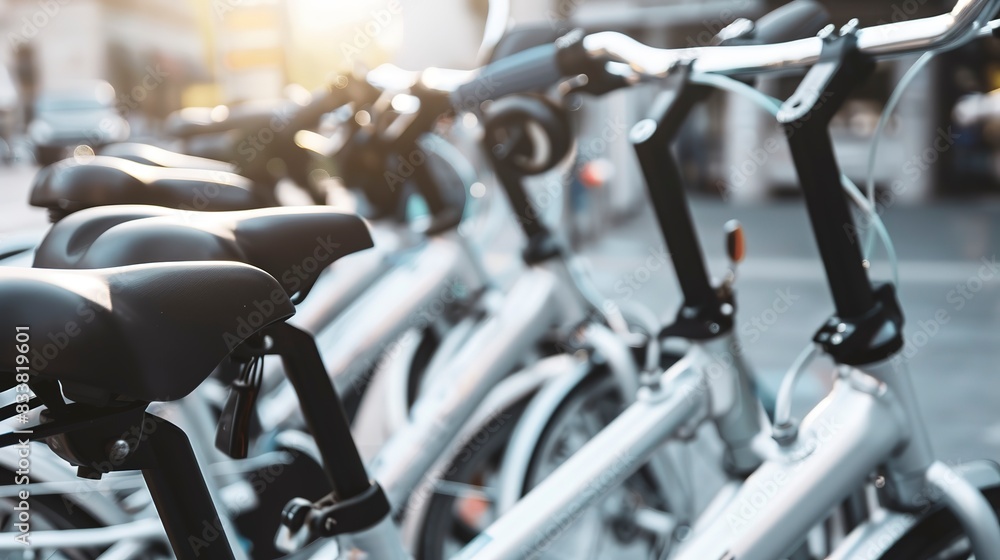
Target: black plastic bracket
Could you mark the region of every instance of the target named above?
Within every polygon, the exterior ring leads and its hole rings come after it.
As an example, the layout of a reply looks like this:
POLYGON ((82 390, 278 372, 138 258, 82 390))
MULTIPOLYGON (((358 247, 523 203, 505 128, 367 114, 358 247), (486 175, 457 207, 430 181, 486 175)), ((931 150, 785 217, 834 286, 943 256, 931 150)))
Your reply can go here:
POLYGON ((315 503, 310 503, 306 500, 298 499, 293 500, 282 510, 281 524, 294 533, 308 525, 309 534, 312 538, 327 537, 343 534, 359 532, 372 527, 388 516, 390 512, 390 505, 381 487, 377 483, 373 482, 365 493, 346 500, 338 500, 331 494, 315 503))
POLYGON ((716 288, 711 285, 689 208, 679 165, 671 149, 672 144, 693 107, 706 99, 713 89, 689 81, 690 67, 684 67, 678 70, 678 84, 671 90, 663 93, 656 101, 649 117, 636 124, 631 131, 630 138, 637 155, 657 220, 667 246, 685 300, 673 323, 661 330, 660 337, 675 336, 693 339, 709 339, 731 331, 735 309, 732 295, 727 288, 716 288))
POLYGON ((903 318, 891 286, 881 286, 877 292, 870 283, 854 233, 855 227, 841 183, 841 175, 828 130, 830 120, 857 85, 864 81, 874 68, 874 62, 857 49, 857 37, 852 29, 837 35, 827 34, 819 61, 810 69, 792 96, 783 104, 776 117, 784 128, 836 309, 836 314, 819 331, 814 338, 837 363, 859 365, 887 358, 902 346, 901 330, 903 318))
POLYGON ((903 318, 893 285, 886 283, 878 286, 874 292, 875 303, 865 316, 849 318, 832 317, 819 329, 814 338, 836 362, 851 365, 861 365, 871 363, 885 359, 900 349, 903 343, 901 333, 903 318))

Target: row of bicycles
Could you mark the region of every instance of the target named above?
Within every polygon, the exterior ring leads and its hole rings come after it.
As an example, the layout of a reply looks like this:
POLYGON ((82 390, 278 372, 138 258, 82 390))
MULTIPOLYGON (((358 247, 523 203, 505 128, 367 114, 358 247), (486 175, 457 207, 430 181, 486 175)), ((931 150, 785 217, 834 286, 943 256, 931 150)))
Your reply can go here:
POLYGON ((30 204, 48 209, 53 224, 44 237, 0 250, 0 365, 3 407, 0 557, 9 558, 368 558, 373 559, 672 558, 696 560, 1000 559, 1000 467, 988 460, 946 465, 935 458, 901 352, 903 316, 893 282, 872 282, 866 259, 875 238, 892 247, 875 209, 873 185, 863 192, 840 173, 827 128, 833 115, 883 58, 918 53, 925 57, 994 35, 999 0, 961 0, 949 14, 860 28, 855 20, 837 28, 810 0, 797 0, 753 22, 738 19, 709 46, 659 50, 616 32, 545 34, 508 32, 482 69, 409 72, 385 65, 360 76, 340 76, 310 98, 276 105, 181 111, 170 125, 179 152, 137 143, 110 145, 43 168, 35 178, 30 204), (701 251, 674 147, 687 115, 718 89, 751 97, 784 128, 835 308, 790 367, 776 395, 763 395, 735 332, 737 264, 744 258, 743 231, 732 221, 723 232, 731 267, 715 282, 701 251), (679 310, 653 310, 604 298, 560 232, 558 204, 542 207, 532 190, 533 178, 573 163, 576 109, 607 93, 653 82, 658 98, 629 134, 683 299, 679 310), (791 400, 800 372, 821 355, 834 362, 832 390, 803 419, 792 417, 791 400), (802 77, 791 98, 776 101, 754 89, 755 76, 776 71, 802 77), (487 249, 517 228, 523 233, 516 267, 498 274, 487 249), (302 186, 313 205, 283 206, 279 190, 290 182, 302 186), (874 234, 859 244, 852 228, 860 214, 874 234), (333 165, 345 188, 332 189, 326 165, 333 165), (238 149, 250 135, 257 139, 253 150, 238 149))

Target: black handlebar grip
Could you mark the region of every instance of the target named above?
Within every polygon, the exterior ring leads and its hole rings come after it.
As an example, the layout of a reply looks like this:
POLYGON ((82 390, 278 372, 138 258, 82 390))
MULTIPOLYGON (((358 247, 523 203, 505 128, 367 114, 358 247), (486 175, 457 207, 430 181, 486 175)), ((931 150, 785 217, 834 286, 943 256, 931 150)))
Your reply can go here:
POLYGON ((830 23, 830 17, 825 8, 814 0, 795 0, 764 15, 755 22, 755 27, 753 38, 753 43, 766 44, 779 43, 814 36, 821 30, 830 23))
POLYGON ((456 89, 452 96, 452 105, 459 110, 476 110, 482 102, 499 98, 506 95, 538 91, 553 85, 563 77, 558 62, 558 49, 555 44, 548 44, 525 50, 504 58, 483 67, 476 78, 456 89))

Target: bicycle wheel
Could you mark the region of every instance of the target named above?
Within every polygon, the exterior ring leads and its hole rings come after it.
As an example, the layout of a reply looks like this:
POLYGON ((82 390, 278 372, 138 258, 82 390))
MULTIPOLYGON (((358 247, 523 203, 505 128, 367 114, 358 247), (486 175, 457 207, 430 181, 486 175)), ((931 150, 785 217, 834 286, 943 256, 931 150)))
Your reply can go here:
POLYGON ((520 417, 530 400, 530 394, 497 414, 468 440, 446 471, 437 491, 430 497, 416 549, 416 559, 421 560, 443 560, 454 556, 462 547, 470 542, 496 518, 491 491, 491 485, 499 471, 506 445, 520 417))
MULTIPOLYGON (((546 544, 545 550, 540 550, 537 558, 570 558, 591 559, 606 558, 643 560, 658 557, 669 538, 655 529, 668 525, 655 522, 668 517, 662 495, 647 469, 643 468, 572 522, 559 537, 546 544)), ((626 405, 616 380, 600 368, 571 391, 554 411, 537 442, 524 480, 523 495, 541 482, 617 416, 626 405)))
MULTIPOLYGON (((410 361, 406 382, 406 397, 408 406, 412 406, 416 399, 420 383, 426 373, 426 369, 440 344, 440 337, 433 328, 428 327, 419 332, 420 341, 410 361)), ((340 397, 349 421, 353 425, 373 379, 379 371, 379 365, 375 364, 370 367, 363 376, 359 377, 360 382, 355 386, 356 390, 350 391, 341 391, 340 397)))
POLYGON ((432 328, 426 328, 423 333, 421 340, 410 364, 406 395, 408 407, 412 408, 416 401, 419 393, 422 382, 427 372, 426 370, 430 363, 441 342, 441 336, 432 328))
MULTIPOLYGON (((33 495, 30 499, 30 532, 53 530, 85 529, 100 527, 101 524, 80 507, 69 508, 58 495, 33 495)), ((88 548, 43 549, 25 547, 21 550, 0 551, 0 556, 6 560, 32 560, 38 558, 49 560, 85 560, 97 558, 104 550, 96 547, 88 548)), ((14 509, 17 505, 17 500, 10 498, 0 499, 0 532, 7 533, 17 532, 18 512, 14 509)), ((10 485, 15 479, 15 473, 0 467, 0 479, 10 485)))
MULTIPOLYGON (((886 553, 881 556, 879 560, 966 560, 972 557, 969 540, 964 534, 957 518, 947 508, 939 507, 924 517, 899 538, 886 553)), ((982 491, 996 513, 1000 514, 1000 487, 990 487, 982 491)))

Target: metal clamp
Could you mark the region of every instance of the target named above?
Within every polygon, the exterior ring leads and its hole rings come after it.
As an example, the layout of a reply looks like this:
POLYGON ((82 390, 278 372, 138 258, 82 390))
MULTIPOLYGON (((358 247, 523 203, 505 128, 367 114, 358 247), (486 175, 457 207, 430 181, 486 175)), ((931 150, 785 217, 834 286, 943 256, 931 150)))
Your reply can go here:
POLYGON ((289 549, 288 544, 304 544, 318 538, 358 532, 371 528, 390 515, 390 505, 381 487, 373 481, 371 485, 365 492, 347 500, 337 501, 333 492, 314 504, 302 498, 295 498, 286 505, 281 514, 281 527, 278 538, 289 549))

